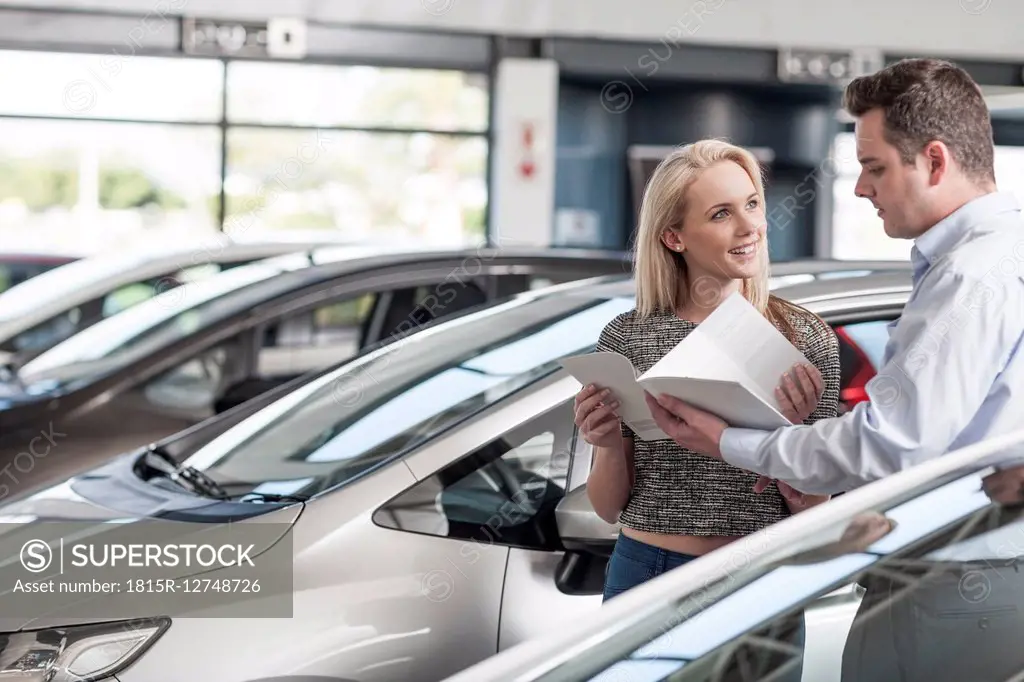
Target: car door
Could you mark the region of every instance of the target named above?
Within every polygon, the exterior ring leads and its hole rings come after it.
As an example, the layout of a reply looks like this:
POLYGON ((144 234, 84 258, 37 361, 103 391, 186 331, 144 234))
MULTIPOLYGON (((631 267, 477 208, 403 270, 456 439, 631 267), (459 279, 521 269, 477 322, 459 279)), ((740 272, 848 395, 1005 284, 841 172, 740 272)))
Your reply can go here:
MULTIPOLYGON (((555 568, 562 553, 555 520, 555 508, 565 494, 573 449, 573 432, 571 383, 562 379, 520 394, 506 403, 500 411, 462 429, 424 451, 410 456, 405 462, 419 481, 373 513, 374 524, 406 533, 437 538, 429 550, 404 558, 412 562, 408 570, 422 571, 428 596, 435 595, 436 627, 445 629, 449 620, 463 628, 467 618, 477 623, 486 644, 467 652, 468 642, 444 641, 445 651, 439 639, 434 655, 438 661, 461 661, 464 666, 468 655, 479 660, 507 647, 506 638, 517 641, 565 624, 590 608, 597 608, 599 600, 559 593, 555 585, 555 568), (504 553, 504 572, 480 574, 479 566, 493 564, 496 551, 504 553), (454 600, 467 594, 481 595, 470 608, 454 600), (531 563, 537 573, 534 583, 524 572, 531 563)), ((459 669, 452 665, 445 676, 459 669)))
MULTIPOLYGON (((511 547, 506 572, 498 650, 505 650, 530 639, 552 632, 592 613, 601 606, 603 581, 607 559, 602 553, 566 551, 560 540, 555 548, 523 544, 511 547)), ((572 395, 563 400, 532 428, 535 434, 525 447, 509 451, 502 459, 519 459, 528 455, 536 461, 538 454, 547 455, 547 462, 533 475, 553 478, 561 486, 561 494, 552 504, 552 511, 565 495, 585 485, 591 462, 592 447, 579 437, 573 416, 575 389, 572 395)))

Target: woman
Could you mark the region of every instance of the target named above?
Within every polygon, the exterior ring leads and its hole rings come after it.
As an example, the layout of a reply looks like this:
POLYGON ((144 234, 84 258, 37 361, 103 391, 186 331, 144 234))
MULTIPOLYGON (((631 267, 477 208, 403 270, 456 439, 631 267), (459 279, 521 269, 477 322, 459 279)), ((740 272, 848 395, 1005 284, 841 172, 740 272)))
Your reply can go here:
MULTIPOLYGON (((758 163, 750 152, 720 140, 704 140, 676 150, 656 168, 643 197, 635 254, 636 308, 611 320, 602 333, 596 350, 618 352, 629 358, 640 373, 647 370, 688 335, 727 296, 738 290, 815 365, 795 371, 798 381, 782 378, 777 396, 787 418, 796 423, 808 423, 837 415, 839 384, 838 342, 831 328, 817 316, 769 294, 764 192, 758 163)), ((604 591, 605 600, 695 558, 824 500, 827 496, 802 495, 780 481, 774 484, 746 471, 684 449, 670 440, 642 441, 615 416, 616 401, 599 387, 587 386, 576 397, 576 422, 584 439, 595 447, 594 464, 588 478, 588 495, 596 512, 609 523, 619 522, 623 526, 607 570, 604 591)))

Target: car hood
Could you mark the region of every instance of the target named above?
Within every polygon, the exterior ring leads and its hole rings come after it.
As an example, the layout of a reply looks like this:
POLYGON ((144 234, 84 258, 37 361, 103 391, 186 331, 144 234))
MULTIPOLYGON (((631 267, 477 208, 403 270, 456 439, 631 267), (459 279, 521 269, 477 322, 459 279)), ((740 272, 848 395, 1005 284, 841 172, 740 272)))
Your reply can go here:
MULTIPOLYGON (((32 540, 42 540, 57 546, 72 523, 78 542, 85 535, 97 535, 113 529, 154 520, 212 524, 256 522, 277 525, 281 533, 275 534, 262 532, 250 556, 259 556, 281 539, 292 528, 304 509, 303 503, 279 504, 244 503, 201 498, 188 493, 162 489, 137 478, 131 470, 138 453, 133 453, 101 467, 44 489, 26 498, 0 505, 0 567, 18 561, 22 546, 32 540)), ((0 615, 0 633, 26 629, 75 625, 104 619, 69 617, 57 610, 35 614, 31 617, 0 615)), ((182 569, 181 577, 202 573, 204 568, 182 569)), ((14 584, 1 584, 0 603, 12 588, 14 584)), ((24 579, 39 580, 50 576, 25 572, 24 579)), ((87 598, 91 600, 103 599, 102 593, 87 598)), ((76 612, 82 605, 81 601, 75 605, 76 612)))

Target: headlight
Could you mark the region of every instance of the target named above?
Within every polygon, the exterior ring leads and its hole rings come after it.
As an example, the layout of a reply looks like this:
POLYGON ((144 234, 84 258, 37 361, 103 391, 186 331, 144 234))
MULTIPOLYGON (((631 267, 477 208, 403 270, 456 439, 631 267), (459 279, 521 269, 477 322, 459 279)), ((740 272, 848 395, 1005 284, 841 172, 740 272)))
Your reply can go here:
POLYGON ((171 622, 168 617, 155 618, 0 634, 0 682, 96 682, 104 680, 126 668, 166 631, 171 622))

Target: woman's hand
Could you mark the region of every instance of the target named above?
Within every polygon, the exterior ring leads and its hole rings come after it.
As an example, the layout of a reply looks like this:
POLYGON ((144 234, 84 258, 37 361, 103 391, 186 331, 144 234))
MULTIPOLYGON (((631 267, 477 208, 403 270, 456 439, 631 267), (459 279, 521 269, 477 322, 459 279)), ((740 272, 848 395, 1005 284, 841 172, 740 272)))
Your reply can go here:
POLYGON ((793 424, 801 424, 809 417, 816 407, 823 393, 823 382, 820 372, 815 366, 808 364, 798 364, 793 367, 791 372, 784 374, 775 392, 783 415, 793 424))
POLYGON ((574 420, 585 441, 596 447, 615 447, 621 441, 620 420, 615 411, 620 404, 610 393, 610 389, 601 389, 592 385, 587 385, 575 397, 574 420))

